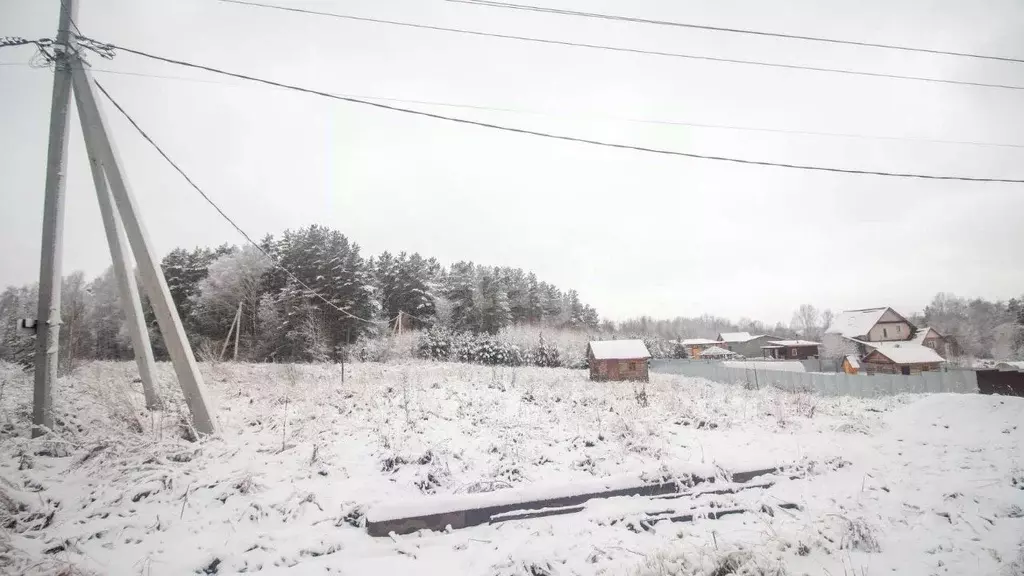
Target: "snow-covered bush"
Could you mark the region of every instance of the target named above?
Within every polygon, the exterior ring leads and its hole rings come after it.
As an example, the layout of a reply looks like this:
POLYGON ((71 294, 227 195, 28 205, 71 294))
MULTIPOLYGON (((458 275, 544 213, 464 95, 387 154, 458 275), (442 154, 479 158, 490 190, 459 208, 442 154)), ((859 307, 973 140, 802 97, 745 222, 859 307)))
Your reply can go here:
POLYGON ((633 572, 637 576, 785 576, 789 573, 780 561, 763 555, 741 546, 730 550, 712 551, 688 549, 684 550, 660 551, 646 557, 642 564, 633 572))
POLYGON ((446 329, 436 328, 420 335, 416 355, 421 358, 442 361, 451 361, 506 366, 533 365, 531 366, 582 368, 586 366, 585 342, 577 349, 578 342, 572 342, 570 346, 560 346, 566 339, 558 338, 551 340, 538 330, 534 332, 536 339, 530 340, 522 329, 504 331, 498 335, 463 333, 454 333, 446 329))

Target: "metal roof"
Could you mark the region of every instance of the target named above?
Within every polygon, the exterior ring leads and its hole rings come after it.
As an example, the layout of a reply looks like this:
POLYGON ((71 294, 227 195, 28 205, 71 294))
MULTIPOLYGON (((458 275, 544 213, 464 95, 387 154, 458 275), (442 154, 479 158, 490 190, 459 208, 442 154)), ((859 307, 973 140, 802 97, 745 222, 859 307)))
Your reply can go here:
POLYGON ((651 356, 646 346, 642 340, 609 340, 607 341, 591 341, 589 345, 595 359, 602 360, 620 360, 643 359, 650 358, 651 356))

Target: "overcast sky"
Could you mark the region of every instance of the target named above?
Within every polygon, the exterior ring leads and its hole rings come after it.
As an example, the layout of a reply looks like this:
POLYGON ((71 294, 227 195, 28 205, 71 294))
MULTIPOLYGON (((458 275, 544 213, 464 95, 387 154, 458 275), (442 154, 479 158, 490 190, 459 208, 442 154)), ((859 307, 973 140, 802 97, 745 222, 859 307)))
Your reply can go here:
MULTIPOLYGON (((1024 185, 929 181, 808 172, 669 157, 561 142, 420 118, 259 86, 120 53, 112 62, 93 60, 94 68, 177 77, 171 79, 97 73, 97 77, 185 170, 253 237, 316 223, 342 230, 370 256, 383 251, 417 251, 449 263, 460 260, 525 268, 564 288, 574 288, 606 318, 707 314, 787 321, 801 302, 836 309, 890 305, 906 313, 921 309, 938 290, 1002 300, 1024 292, 1024 185)), ((1024 178, 1024 148, 967 146, 908 141, 839 138, 627 122, 627 118, 1024 145, 1024 92, 775 69, 536 44, 302 15, 200 0, 84 0, 77 21, 85 34, 126 46, 332 92, 526 110, 533 115, 414 104, 419 109, 531 129, 704 154, 874 170, 1024 178)), ((1024 85, 1024 65, 510 11, 427 0, 278 0, 279 4, 406 21, 637 48, 1008 84, 1024 85)), ((851 2, 728 0, 545 1, 545 5, 700 23, 1024 58, 1024 3, 1014 0, 984 2, 885 0, 851 2)), ((23 65, 33 53, 27 48, 0 49, 0 89, 0 286, 37 280, 52 72, 23 65)), ((243 240, 113 112, 113 131, 156 249, 162 255, 175 247, 239 243, 243 240)), ((76 116, 72 117, 63 270, 99 274, 110 262, 76 116)), ((0 0, 0 36, 49 37, 56 29, 58 0, 0 0)))

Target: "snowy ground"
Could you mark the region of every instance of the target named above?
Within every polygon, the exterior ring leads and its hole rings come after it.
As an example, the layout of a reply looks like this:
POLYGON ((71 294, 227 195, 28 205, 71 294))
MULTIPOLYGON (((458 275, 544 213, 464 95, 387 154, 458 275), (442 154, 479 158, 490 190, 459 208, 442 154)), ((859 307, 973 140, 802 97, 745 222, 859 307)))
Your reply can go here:
MULTIPOLYGON (((866 400, 816 397, 773 390, 749 390, 659 373, 645 389, 622 383, 590 383, 583 371, 428 363, 350 365, 343 384, 338 366, 204 365, 206 380, 219 405, 221 435, 190 444, 173 408, 153 415, 137 410, 143 400, 130 363, 93 363, 62 379, 56 394, 57 439, 28 440, 32 378, 6 364, 0 372, 0 574, 165 574, 262 572, 448 575, 686 574, 976 575, 1024 573, 1024 399, 974 395, 936 395, 866 400), (685 523, 644 523, 645 514, 666 508, 665 503, 639 497, 594 501, 578 514, 492 524, 445 533, 425 532, 392 538, 370 538, 359 525, 366 507, 470 490, 476 487, 569 482, 601 476, 675 469, 702 462, 734 470, 777 463, 834 461, 838 456, 849 466, 815 465, 804 478, 734 495, 701 497, 693 506, 759 507, 795 501, 803 510, 763 512, 685 523)), ((168 364, 160 366, 166 395, 173 392, 168 364)))

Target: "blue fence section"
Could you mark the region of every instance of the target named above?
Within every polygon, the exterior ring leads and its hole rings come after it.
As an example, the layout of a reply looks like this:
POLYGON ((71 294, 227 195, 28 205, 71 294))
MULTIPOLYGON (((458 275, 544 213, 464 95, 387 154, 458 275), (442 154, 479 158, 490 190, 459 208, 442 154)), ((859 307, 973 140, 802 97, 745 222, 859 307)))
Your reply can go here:
POLYGON ((768 368, 743 368, 726 366, 719 362, 707 362, 671 359, 651 359, 650 370, 656 373, 666 373, 705 378, 717 382, 742 385, 754 388, 772 386, 786 390, 809 392, 827 396, 874 397, 906 393, 978 393, 977 374, 970 370, 955 370, 926 372, 915 375, 851 375, 843 373, 779 371, 768 368))

